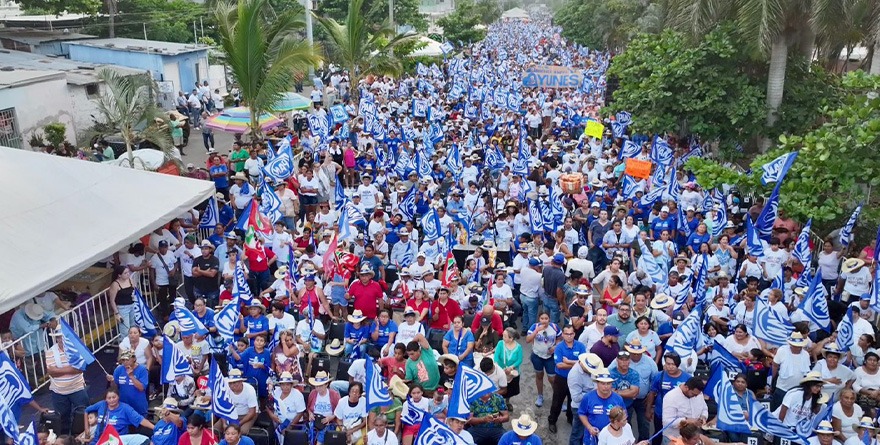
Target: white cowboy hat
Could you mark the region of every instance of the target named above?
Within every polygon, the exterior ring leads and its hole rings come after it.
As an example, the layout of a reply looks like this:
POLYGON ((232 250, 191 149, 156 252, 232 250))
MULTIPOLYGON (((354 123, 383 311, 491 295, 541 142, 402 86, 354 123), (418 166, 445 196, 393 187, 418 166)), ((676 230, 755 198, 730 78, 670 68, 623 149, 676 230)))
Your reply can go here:
POLYGON ((285 371, 280 375, 277 383, 281 384, 282 383, 294 383, 295 380, 290 372, 285 371))
POLYGON ((444 354, 439 357, 439 360, 442 365, 443 360, 448 360, 453 362, 457 365, 459 364, 459 360, 457 356, 454 354, 444 354))
POLYGON ((286 276, 288 270, 288 266, 280 266, 276 271, 274 275, 276 279, 284 279, 286 276))
POLYGON ((352 323, 358 323, 364 321, 367 317, 364 316, 362 311, 360 310, 354 310, 352 314, 347 317, 347 320, 352 323))
POLYGON ((663 293, 658 293, 652 300, 650 304, 650 308, 657 310, 661 310, 666 308, 674 304, 674 300, 669 296, 663 293))
POLYGON ((604 365, 601 359, 597 354, 587 352, 579 355, 578 360, 583 369, 588 372, 592 375, 594 375, 600 370, 604 369, 604 365))
POLYGON ((811 382, 820 383, 824 383, 821 373, 817 371, 810 371, 800 380, 800 384, 811 382))
POLYGON ((527 413, 523 413, 519 418, 511 420, 511 426, 514 432, 519 436, 524 437, 530 436, 538 429, 538 424, 527 413))
POLYGON ((395 396, 401 399, 406 399, 409 391, 409 387, 398 375, 393 375, 389 382, 389 388, 391 393, 395 396))
POLYGON ((844 261, 841 267, 841 273, 849 273, 865 265, 865 263, 863 260, 856 258, 851 258, 844 260, 844 261))
POLYGON ((345 351, 345 347, 338 338, 333 340, 331 343, 326 346, 326 351, 328 355, 333 356, 339 356, 345 351))
POLYGON ((375 275, 375 273, 372 267, 368 264, 364 264, 360 269, 359 271, 359 275, 369 274, 370 275, 375 275))
POLYGON ((807 345, 807 341, 800 332, 793 332, 790 336, 787 341, 789 345, 797 347, 803 347, 807 345))
POLYGON ((26 316, 32 320, 38 321, 42 319, 45 313, 45 312, 42 306, 36 303, 31 302, 25 305, 23 310, 26 316))
POLYGON ((593 378, 596 382, 611 383, 615 381, 611 376, 608 370, 604 368, 598 370, 593 374, 593 378))
POLYGON ((827 421, 821 421, 818 425, 813 431, 817 434, 834 434, 834 430, 831 422, 827 421))
POLYGON ((230 370, 227 378, 227 382, 229 383, 242 382, 246 380, 241 370, 235 368, 230 370))
POLYGON ((248 179, 247 178, 243 172, 238 172, 231 178, 234 180, 239 180, 246 181, 246 183, 248 179))
POLYGON ((315 387, 324 385, 329 384, 331 380, 328 373, 325 371, 318 371, 315 376, 310 378, 308 383, 315 387))

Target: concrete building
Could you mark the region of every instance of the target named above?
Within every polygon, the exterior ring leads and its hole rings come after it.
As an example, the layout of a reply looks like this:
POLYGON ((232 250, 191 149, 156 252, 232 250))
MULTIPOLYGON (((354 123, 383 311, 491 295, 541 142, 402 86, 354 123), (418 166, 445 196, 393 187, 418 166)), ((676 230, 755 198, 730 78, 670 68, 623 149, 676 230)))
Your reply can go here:
POLYGON ((0 28, 0 47, 11 50, 27 52, 53 56, 66 55, 66 48, 63 48, 62 42, 92 39, 96 37, 92 35, 82 34, 65 30, 47 30, 23 28, 0 28))
POLYGON ((194 83, 209 80, 208 46, 121 38, 65 42, 70 60, 101 64, 114 64, 149 72, 157 82, 162 96, 158 99, 166 108, 170 108, 178 91, 190 92, 194 87, 194 83))
POLYGON ((36 132, 42 132, 42 128, 49 123, 58 122, 66 124, 68 141, 82 145, 83 141, 77 140, 77 136, 94 125, 93 116, 99 116, 94 100, 102 93, 103 87, 98 77, 98 68, 109 68, 125 74, 133 74, 144 71, 113 65, 100 65, 73 61, 62 58, 17 51, 0 50, 0 145, 23 148, 29 148, 29 138, 36 132))

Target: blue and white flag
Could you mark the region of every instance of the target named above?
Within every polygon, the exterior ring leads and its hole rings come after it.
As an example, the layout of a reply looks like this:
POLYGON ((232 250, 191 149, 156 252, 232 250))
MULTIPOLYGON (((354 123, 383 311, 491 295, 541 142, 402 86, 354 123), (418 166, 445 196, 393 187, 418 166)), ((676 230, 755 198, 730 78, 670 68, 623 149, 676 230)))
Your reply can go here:
POLYGON ((249 301, 253 298, 245 272, 243 263, 240 259, 236 264, 235 270, 233 276, 233 286, 232 293, 234 297, 239 299, 239 301, 249 301))
POLYGON ((447 166, 449 171, 453 174, 453 178, 457 180, 461 177, 463 170, 463 162, 461 152, 458 144, 453 143, 451 147, 449 155, 447 158, 447 166))
POLYGON ((721 366, 725 371, 742 372, 746 372, 746 368, 743 362, 740 361, 719 342, 713 338, 713 343, 712 350, 715 354, 711 354, 709 360, 711 364, 721 366))
POLYGON ((430 178, 432 169, 431 159, 425 150, 421 149, 416 149, 415 162, 415 169, 417 173, 420 178, 430 178))
POLYGON ((14 440, 15 445, 39 445, 39 440, 36 431, 35 422, 32 421, 25 430, 24 432, 18 434, 17 439, 14 440))
POLYGON ((238 418, 235 406, 231 399, 231 391, 228 384, 227 378, 222 375, 216 360, 211 360, 208 388, 211 394, 211 410, 213 414, 232 423, 238 424, 238 418))
POLYGON ((413 445, 470 445, 460 435, 456 433, 446 425, 438 420, 432 415, 426 413, 423 418, 413 445))
POLYGON ((747 253, 761 259, 764 255, 764 246, 756 227, 752 224, 751 219, 747 214, 745 218, 746 231, 747 253))
POLYGON ((627 129, 627 126, 615 121, 616 122, 611 122, 612 134, 614 138, 623 138, 627 129))
POLYGON ((417 64, 416 71, 418 76, 428 76, 429 74, 429 69, 425 65, 420 62, 417 64))
POLYGON ((349 200, 347 200, 345 205, 343 211, 347 216, 349 224, 366 223, 367 221, 365 215, 349 200))
POLYGON ((778 216, 779 204, 779 195, 780 187, 782 183, 778 182, 770 196, 766 202, 755 223, 755 227, 760 235, 761 238, 768 242, 771 237, 773 226, 778 216))
POLYGON ((726 206, 723 202, 722 204, 715 204, 714 212, 712 220, 712 234, 713 238, 718 238, 722 234, 726 227, 728 222, 728 218, 726 206))
POLYGON ((752 334, 757 338, 773 346, 777 347, 785 344, 794 329, 789 320, 784 319, 766 303, 758 299, 755 304, 753 320, 752 334))
POLYGON ((231 302, 227 304, 221 309, 214 314, 214 323, 219 335, 222 337, 226 345, 231 344, 234 340, 234 331, 239 325, 239 321, 241 313, 239 307, 239 301, 238 297, 234 297, 231 302))
POLYGON ((798 155, 798 152, 790 152, 792 153, 785 154, 766 164, 761 167, 762 173, 761 181, 764 186, 771 182, 781 182, 793 164, 798 155))
POLYGON ((348 112, 345 109, 344 105, 339 104, 333 106, 329 108, 331 113, 333 123, 335 124, 347 121, 349 118, 348 112))
POLYGON ((676 167, 672 167, 667 183, 667 187, 666 194, 668 194, 669 198, 679 203, 681 191, 681 185, 676 178, 676 167))
POLYGON ((309 114, 308 117, 309 128, 313 136, 318 136, 322 140, 326 140, 329 135, 329 121, 328 123, 329 115, 325 116, 314 114, 309 114))
POLYGON ((621 111, 615 114, 616 121, 625 126, 629 126, 632 122, 632 116, 630 112, 626 111, 621 111))
POLYGON ((809 437, 814 435, 814 431, 822 421, 832 422, 832 408, 835 403, 835 398, 836 394, 832 393, 830 398, 815 415, 809 415, 801 417, 798 421, 795 427, 795 431, 804 437, 809 437))
POLYGON ((811 260, 810 237, 811 225, 812 219, 809 219, 808 221, 801 231, 793 247, 792 256, 800 262, 804 267, 809 267, 811 260))
POLYGON ((273 224, 277 221, 282 218, 283 215, 280 210, 282 205, 281 200, 275 192, 273 187, 271 187, 263 180, 259 193, 261 198, 259 211, 269 219, 273 224))
POLYGON ((193 375, 193 369, 188 358, 188 354, 178 348, 176 344, 170 340, 167 336, 163 336, 162 367, 162 383, 167 384, 173 382, 177 376, 184 376, 193 375))
POLYGON ((500 151, 498 147, 493 148, 488 148, 486 151, 486 166, 492 171, 497 171, 503 168, 505 164, 503 155, 500 151))
POLYGON ((718 406, 717 421, 717 426, 721 431, 748 434, 751 432, 744 412, 725 370, 720 366, 713 366, 712 373, 709 381, 706 386, 706 394, 713 398, 716 402, 718 406))
POLYGON ((626 140, 624 143, 622 148, 619 153, 619 158, 624 160, 638 156, 641 152, 641 146, 630 140, 626 140))
POLYGON ((853 237, 852 233, 859 216, 862 208, 860 203, 856 208, 844 227, 840 230, 839 235, 839 240, 841 244, 844 248, 848 247, 853 237))
POLYGON ((469 404, 474 400, 486 394, 496 391, 497 387, 488 376, 480 371, 463 364, 461 364, 458 368, 453 381, 453 387, 450 394, 447 415, 455 417, 466 418, 470 416, 469 404))
POLYGON ((410 164, 411 160, 409 153, 405 150, 401 150, 396 161, 394 168, 395 173, 400 177, 405 177, 410 164))
POLYGON ((152 338, 159 326, 154 317, 145 299, 139 290, 136 287, 133 292, 135 308, 134 315, 135 323, 140 329, 143 334, 147 334, 146 338, 152 338), (148 334, 153 333, 153 335, 148 334))
POLYGON ((59 325, 64 342, 65 352, 67 354, 70 366, 83 371, 92 363, 96 361, 95 357, 89 349, 66 321, 64 318, 59 318, 59 325))
MULTIPOLYGON (((677 223, 677 230, 686 238, 690 237, 691 233, 691 229, 685 213, 681 204, 679 202, 678 209, 678 214, 676 219, 677 223)), ((676 183, 678 182, 673 180, 672 183, 676 183)))
POLYGON ((18 424, 11 410, 11 403, 0 403, 0 426, 8 438, 19 438, 18 424))
POLYGON ((294 174, 295 172, 294 158, 291 146, 288 142, 287 144, 282 144, 279 148, 279 153, 263 167, 264 176, 276 182, 285 180, 294 174))
POLYGON ((421 423, 425 417, 429 416, 428 413, 416 407, 412 401, 408 397, 406 402, 408 402, 402 413, 401 418, 401 423, 407 426, 411 426, 416 425, 421 423))
POLYGON ((440 239, 442 230, 439 218, 435 208, 431 208, 421 219, 421 225, 423 233, 423 239, 425 242, 440 239))
POLYGON ((646 272, 646 273, 657 286, 657 293, 661 293, 661 288, 665 289, 668 285, 668 272, 666 268, 659 265, 654 259, 648 246, 642 244, 642 254, 637 260, 638 269, 646 272))
MULTIPOLYGON (((349 219, 349 212, 345 211, 342 211, 338 223, 338 238, 341 240, 353 240, 356 235, 356 231, 353 231, 352 228, 353 223, 349 219)), ((353 206, 353 202, 349 204, 353 206)))
POLYGON ((774 415, 751 395, 747 395, 749 405, 747 410, 749 415, 748 420, 749 427, 781 439, 786 439, 795 443, 806 444, 807 439, 794 432, 784 424, 774 415))
POLYGON ((539 201, 537 200, 533 200, 528 204, 529 210, 530 222, 532 233, 539 233, 543 232, 544 228, 543 217, 541 213, 539 201))
POLYGON ((412 117, 423 118, 427 117, 429 105, 427 100, 421 99, 412 99, 412 117))
POLYGON ((377 370, 372 358, 368 357, 365 362, 366 377, 365 386, 365 392, 366 408, 368 412, 377 407, 386 406, 393 403, 392 398, 379 370, 377 370))
POLYGON ((672 163, 674 151, 673 150, 665 139, 658 136, 655 136, 651 149, 651 160, 659 166, 666 166, 672 163))
POLYGON ((194 333, 201 335, 207 335, 208 331, 204 325, 195 315, 195 314, 185 307, 175 307, 174 311, 174 315, 180 325, 180 330, 183 335, 190 335, 194 333))
POLYGON ((207 205, 201 218, 199 224, 199 228, 208 228, 213 229, 219 222, 219 212, 217 203, 215 197, 209 197, 207 205))
POLYGON ((850 306, 841 321, 837 326, 837 337, 836 342, 840 351, 849 351, 855 343, 854 324, 855 319, 852 311, 852 307, 850 306))
POLYGON ((624 174, 622 184, 622 197, 625 199, 633 199, 637 191, 640 190, 640 182, 628 174, 624 174))
POLYGON ((412 221, 415 219, 416 209, 416 187, 411 187, 402 200, 399 205, 399 210, 403 215, 406 221, 412 221))
POLYGON ((449 54, 450 53, 454 50, 454 47, 452 43, 448 41, 447 41, 440 45, 441 52, 445 55, 449 54))
POLYGON ((673 333, 667 342, 666 349, 674 352, 683 357, 689 356, 695 350, 697 345, 701 344, 702 331, 701 320, 701 314, 699 310, 692 310, 685 319, 673 333))
POLYGON ((550 189, 549 201, 552 218, 553 228, 554 233, 558 228, 562 227, 565 217, 565 209, 563 205, 563 198, 561 190, 558 186, 551 186, 550 189))
POLYGON ((341 211, 343 208, 347 200, 342 183, 342 181, 337 181, 335 186, 334 199, 335 207, 336 211, 341 211))
POLYGON ((11 406, 20 402, 24 404, 32 401, 33 397, 31 389, 26 379, 21 372, 7 355, 5 350, 0 353, 0 400, 6 401, 7 404, 11 406))
POLYGON ((822 283, 821 273, 821 269, 816 271, 811 284, 799 306, 799 307, 811 321, 827 332, 831 333, 831 323, 826 289, 822 283))

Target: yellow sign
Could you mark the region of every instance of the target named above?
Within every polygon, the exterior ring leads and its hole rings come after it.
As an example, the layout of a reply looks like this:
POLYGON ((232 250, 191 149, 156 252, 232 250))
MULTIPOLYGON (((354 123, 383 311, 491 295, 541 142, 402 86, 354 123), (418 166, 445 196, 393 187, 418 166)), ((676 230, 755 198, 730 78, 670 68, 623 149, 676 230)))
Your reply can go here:
POLYGON ((584 132, 585 135, 599 139, 601 139, 603 135, 605 127, 602 123, 594 120, 588 120, 584 132))

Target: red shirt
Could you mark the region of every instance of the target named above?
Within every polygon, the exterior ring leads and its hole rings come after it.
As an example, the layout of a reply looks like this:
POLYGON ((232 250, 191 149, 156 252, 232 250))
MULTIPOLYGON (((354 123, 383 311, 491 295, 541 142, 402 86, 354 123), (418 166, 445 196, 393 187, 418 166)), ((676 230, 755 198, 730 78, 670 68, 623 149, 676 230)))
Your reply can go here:
POLYGON ((383 293, 381 287, 377 282, 372 280, 364 286, 359 279, 357 280, 350 285, 348 292, 354 299, 354 305, 355 309, 361 310, 364 316, 370 319, 376 319, 378 312, 378 301, 383 298, 383 293))
POLYGON ((446 304, 441 304, 438 298, 431 306, 432 314, 430 328, 446 330, 450 329, 452 324, 453 319, 457 316, 462 316, 463 312, 457 302, 447 299, 446 304), (437 320, 433 319, 433 315, 437 315, 437 320))
POLYGON ((417 318, 421 316, 423 311, 430 309, 431 305, 430 301, 424 300, 419 304, 414 298, 405 306, 411 308, 417 312, 417 318))
POLYGON ((407 361, 405 360, 399 362, 393 357, 380 358, 379 362, 380 366, 383 371, 383 375, 386 379, 390 379, 393 375, 404 376, 405 374, 405 366, 407 361))
MULTIPOLYGON (((497 335, 502 335, 504 329, 503 322, 499 314, 496 312, 492 314, 491 327, 499 334, 497 335)), ((471 330, 476 333, 480 326, 480 322, 483 315, 478 315, 480 316, 475 317, 472 323, 471 330)))
POLYGON ((269 267, 268 261, 277 256, 269 249, 265 249, 265 255, 261 254, 254 254, 248 256, 248 267, 250 271, 255 272, 260 272, 267 271, 269 267))

